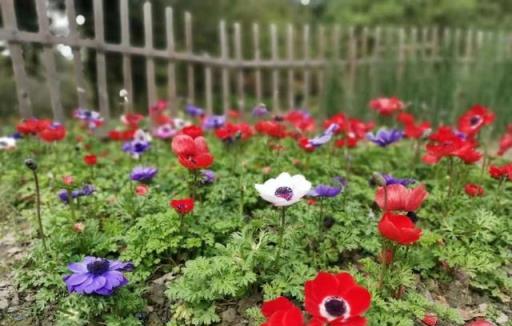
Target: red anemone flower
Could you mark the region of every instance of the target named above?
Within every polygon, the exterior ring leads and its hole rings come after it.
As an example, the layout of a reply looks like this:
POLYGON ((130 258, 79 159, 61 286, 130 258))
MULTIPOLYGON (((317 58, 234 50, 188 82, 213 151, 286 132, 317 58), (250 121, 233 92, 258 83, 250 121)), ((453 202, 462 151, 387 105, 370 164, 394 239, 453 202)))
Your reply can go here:
POLYGON ((85 155, 83 159, 85 164, 91 166, 93 166, 97 164, 97 156, 93 154, 87 154, 89 155, 85 155))
POLYGON ((382 97, 383 98, 379 98, 371 100, 369 105, 372 109, 376 111, 381 115, 386 116, 390 116, 396 112, 401 111, 405 109, 405 104, 399 99, 395 97, 386 98, 382 97))
POLYGON ((459 118, 458 127, 459 130, 469 136, 472 136, 478 133, 483 126, 491 124, 495 119, 495 114, 486 107, 478 104, 473 106, 465 113, 459 118))
POLYGON ((201 127, 195 125, 191 125, 185 127, 180 130, 180 134, 182 134, 190 136, 191 138, 195 138, 203 136, 203 131, 201 127))
POLYGON ((212 164, 214 159, 209 150, 205 139, 202 137, 193 138, 187 135, 180 134, 174 137, 172 143, 172 150, 178 157, 180 164, 186 168, 192 170, 209 168, 212 164))
POLYGON ((267 321, 260 326, 304 326, 303 316, 301 310, 298 308, 291 302, 287 299, 283 297, 278 297, 276 299, 264 302, 261 308, 262 314, 266 317, 267 321))
POLYGON ((54 123, 42 130, 38 133, 40 139, 41 139, 46 142, 54 142, 59 141, 65 138, 67 131, 64 126, 58 123, 54 123))
POLYGON ((332 274, 324 272, 319 272, 315 279, 305 282, 305 309, 313 316, 313 320, 309 325, 334 325, 339 326, 343 325, 362 326, 366 325, 366 319, 360 316, 369 309, 371 300, 371 295, 368 290, 358 285, 352 276, 348 273, 343 272, 338 274, 332 274))
POLYGON ((187 198, 185 199, 175 200, 171 200, 170 202, 170 206, 175 209, 175 211, 179 214, 184 215, 189 213, 193 210, 194 206, 194 200, 191 198, 187 198))
POLYGON ((484 189, 480 186, 476 184, 473 184, 469 183, 471 184, 466 184, 464 188, 466 194, 471 197, 479 197, 484 195, 484 189))
POLYGON ((385 211, 399 211, 414 212, 419 208, 428 195, 424 185, 421 185, 413 189, 410 189, 400 184, 395 184, 378 188, 376 192, 375 199, 376 202, 381 209, 385 211))
POLYGON ((378 225, 378 229, 381 235, 386 238, 399 244, 405 245, 409 245, 413 244, 419 240, 422 234, 422 230, 416 226, 412 220, 408 216, 395 214, 391 212, 386 212, 382 217, 378 225))

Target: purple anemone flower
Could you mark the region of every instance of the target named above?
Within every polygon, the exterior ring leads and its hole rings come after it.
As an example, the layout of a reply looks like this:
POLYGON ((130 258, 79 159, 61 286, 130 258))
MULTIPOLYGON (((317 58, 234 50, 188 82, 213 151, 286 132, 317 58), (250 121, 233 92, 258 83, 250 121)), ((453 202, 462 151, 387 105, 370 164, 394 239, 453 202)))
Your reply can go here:
POLYGON ((157 173, 158 169, 154 167, 150 167, 136 166, 132 171, 130 175, 131 180, 135 181, 144 182, 148 182, 152 180, 157 173))
POLYGON ((256 117, 262 117, 268 114, 269 112, 266 106, 267 105, 265 105, 261 103, 262 104, 260 104, 256 106, 252 109, 252 115, 256 117))
POLYGON ((64 276, 64 282, 65 282, 69 293, 75 292, 79 294, 95 294, 103 296, 110 296, 118 288, 126 285, 128 281, 122 272, 131 271, 134 267, 132 263, 88 256, 81 262, 68 264, 68 269, 74 273, 64 276))
POLYGON ((221 116, 210 116, 205 119, 203 123, 203 128, 206 129, 216 129, 222 127, 225 123, 226 119, 224 116, 220 115, 221 116))
POLYGON ((330 198, 335 197, 341 193, 343 188, 341 187, 332 186, 320 184, 312 189, 308 194, 308 195, 313 197, 330 198))
POLYGON ((406 187, 416 182, 416 180, 407 178, 402 179, 393 177, 392 175, 388 174, 383 174, 382 176, 386 182, 386 185, 400 184, 406 187))
POLYGON ((185 108, 186 113, 190 116, 193 117, 199 117, 204 115, 204 110, 191 104, 187 104, 185 108))
POLYGON ((201 171, 201 176, 200 183, 204 185, 211 184, 215 181, 216 177, 215 173, 211 170, 206 169, 201 171))
POLYGON ((380 128, 376 134, 372 133, 368 133, 367 135, 367 139, 381 147, 386 147, 396 142, 397 142, 403 138, 403 133, 402 131, 397 129, 393 129, 389 130, 384 128, 380 128))

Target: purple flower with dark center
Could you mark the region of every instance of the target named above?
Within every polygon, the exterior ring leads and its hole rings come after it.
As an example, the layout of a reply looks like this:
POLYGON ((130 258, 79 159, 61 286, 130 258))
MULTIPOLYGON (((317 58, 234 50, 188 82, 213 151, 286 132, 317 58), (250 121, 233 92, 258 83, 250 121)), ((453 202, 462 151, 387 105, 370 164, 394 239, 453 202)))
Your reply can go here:
POLYGON ((199 117, 204 115, 204 110, 191 104, 187 104, 185 108, 186 113, 190 116, 193 117, 199 117))
POLYGON ((132 171, 130 175, 131 180, 135 181, 144 182, 148 182, 152 180, 157 173, 158 169, 154 167, 150 167, 136 166, 132 171))
POLYGON ((341 187, 332 186, 320 184, 312 189, 308 194, 308 195, 313 197, 330 198, 335 197, 341 193, 343 188, 341 187))
POLYGON ((386 182, 386 185, 400 184, 406 187, 416 182, 417 181, 413 179, 403 178, 405 179, 396 178, 389 174, 383 174, 382 176, 386 182))
POLYGON ((376 134, 372 133, 368 133, 367 135, 367 139, 381 147, 387 147, 387 146, 399 141, 403 138, 403 133, 402 131, 397 129, 393 129, 389 130, 384 128, 380 128, 376 134))
POLYGON ((216 177, 215 173, 211 170, 206 169, 201 171, 201 176, 200 183, 204 185, 211 184, 215 181, 216 177))
POLYGON ((222 116, 210 116, 206 118, 203 122, 203 128, 206 129, 216 129, 222 127, 225 123, 226 119, 225 117, 221 115, 222 116))
POLYGON ((75 292, 79 294, 95 294, 103 296, 110 296, 118 288, 126 285, 128 281, 122 272, 132 271, 134 265, 130 262, 123 262, 115 260, 111 260, 88 256, 81 262, 68 264, 68 269, 74 273, 64 276, 64 282, 65 282, 69 293, 75 292))
POLYGON ((143 153, 150 148, 150 144, 148 141, 134 140, 129 142, 124 143, 123 148, 122 148, 124 152, 130 153, 134 158, 139 158, 142 153, 143 153))
POLYGON ((256 106, 252 109, 252 115, 256 117, 262 117, 268 114, 269 112, 265 104, 260 104, 256 106))

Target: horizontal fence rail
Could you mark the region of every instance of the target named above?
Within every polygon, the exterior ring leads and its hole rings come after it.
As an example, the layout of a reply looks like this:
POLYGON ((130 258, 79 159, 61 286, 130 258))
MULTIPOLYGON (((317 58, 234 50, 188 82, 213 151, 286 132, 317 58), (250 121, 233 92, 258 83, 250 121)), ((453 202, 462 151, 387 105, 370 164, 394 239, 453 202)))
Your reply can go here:
POLYGON ((107 53, 118 53, 122 59, 123 86, 125 93, 123 106, 125 112, 133 111, 134 93, 132 65, 132 57, 143 57, 145 61, 146 90, 148 108, 158 100, 155 60, 163 60, 166 65, 167 84, 166 93, 172 115, 176 112, 177 98, 185 98, 188 103, 203 102, 209 115, 213 113, 214 92, 216 81, 221 96, 223 113, 235 106, 241 111, 247 109, 247 98, 249 94, 258 102, 269 94, 272 110, 277 113, 284 107, 291 108, 298 105, 308 106, 312 96, 321 95, 324 90, 326 70, 335 65, 344 69, 348 89, 353 92, 355 76, 360 66, 378 63, 391 57, 398 63, 397 78, 401 77, 406 61, 436 62, 443 60, 442 47, 452 43, 455 60, 468 65, 485 40, 493 39, 502 44, 500 53, 496 53, 496 61, 507 59, 511 52, 511 36, 504 32, 489 32, 471 29, 440 29, 436 27, 400 28, 321 26, 270 25, 267 29, 255 23, 250 26, 243 26, 236 22, 230 26, 225 20, 218 23, 219 49, 218 54, 198 53, 194 48, 192 14, 184 12, 184 34, 182 47, 178 47, 175 31, 175 22, 173 9, 169 7, 165 9, 165 48, 154 47, 152 4, 148 1, 142 5, 143 17, 144 46, 131 45, 129 0, 119 0, 121 41, 117 44, 105 42, 103 0, 83 0, 93 2, 94 24, 94 38, 86 38, 81 36, 77 26, 74 0, 65 0, 69 33, 65 36, 54 35, 50 32, 47 2, 36 0, 39 32, 18 30, 14 0, 0 0, 3 25, 0 29, 0 40, 6 41, 12 63, 20 115, 25 118, 33 115, 22 45, 37 45, 42 47, 42 59, 54 118, 63 122, 66 116, 61 103, 59 76, 55 59, 55 47, 64 45, 72 49, 75 86, 79 107, 97 107, 107 123, 111 114, 107 81, 107 53), (89 104, 81 49, 91 49, 95 52, 96 66, 95 94, 97 105, 89 104), (203 100, 198 100, 196 80, 198 70, 203 72, 203 100), (252 45, 252 57, 244 58, 242 48, 244 40, 252 45), (180 80, 187 87, 180 95, 177 86, 180 80), (268 33, 268 44, 263 44, 262 33, 268 33), (269 49, 270 57, 263 57, 263 48, 269 49), (251 79, 250 91, 247 82, 249 75, 251 79), (178 75, 180 65, 186 68, 178 75), (264 82, 265 75, 269 77, 268 82, 264 82), (297 94, 302 99, 297 104, 297 94), (217 82, 215 76, 221 76, 217 82))

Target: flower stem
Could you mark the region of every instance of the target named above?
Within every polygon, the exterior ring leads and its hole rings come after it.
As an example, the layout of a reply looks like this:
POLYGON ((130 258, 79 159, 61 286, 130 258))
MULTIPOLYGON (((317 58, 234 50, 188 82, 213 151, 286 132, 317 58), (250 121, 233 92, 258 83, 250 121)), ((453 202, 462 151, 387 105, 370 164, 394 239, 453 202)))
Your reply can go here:
POLYGON ((281 219, 280 223, 279 232, 278 249, 276 257, 276 261, 278 261, 280 258, 281 252, 283 245, 283 240, 285 225, 285 215, 286 209, 285 207, 281 207, 281 219))
POLYGON ((44 249, 48 250, 46 243, 46 238, 44 232, 41 216, 41 206, 40 193, 40 189, 38 177, 37 173, 34 169, 33 172, 36 191, 36 211, 39 228, 39 236, 41 237, 44 249))

